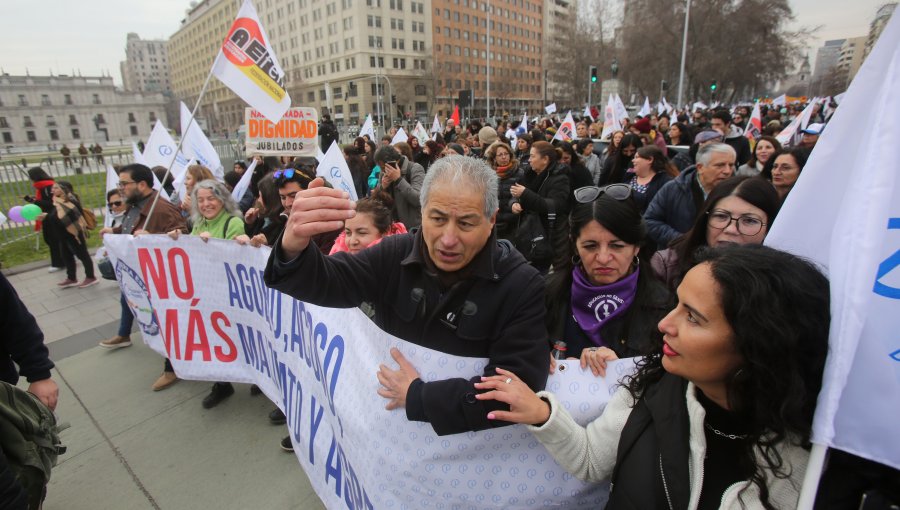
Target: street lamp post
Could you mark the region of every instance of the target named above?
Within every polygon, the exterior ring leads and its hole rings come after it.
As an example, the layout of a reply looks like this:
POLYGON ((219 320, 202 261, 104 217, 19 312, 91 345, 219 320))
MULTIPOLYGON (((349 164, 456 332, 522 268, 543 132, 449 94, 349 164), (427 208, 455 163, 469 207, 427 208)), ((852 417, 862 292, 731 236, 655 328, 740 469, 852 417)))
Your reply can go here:
POLYGON ((690 8, 691 4, 691 0, 687 0, 686 7, 685 21, 683 35, 682 51, 680 67, 678 93, 678 103, 677 101, 678 108, 682 108, 683 92, 683 88, 685 69, 686 56, 690 8))
POLYGON ((491 37, 491 5, 489 0, 487 0, 486 6, 487 16, 487 27, 486 46, 487 52, 486 56, 487 66, 486 99, 486 113, 485 120, 490 119, 490 87, 491 69, 490 65, 491 61, 491 45, 490 41, 491 37))

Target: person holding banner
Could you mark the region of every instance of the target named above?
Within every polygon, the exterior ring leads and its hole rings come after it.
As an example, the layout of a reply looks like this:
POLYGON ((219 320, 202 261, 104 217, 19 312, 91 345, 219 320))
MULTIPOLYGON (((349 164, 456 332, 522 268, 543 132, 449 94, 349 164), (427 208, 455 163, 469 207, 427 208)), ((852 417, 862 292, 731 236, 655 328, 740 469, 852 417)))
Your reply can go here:
MULTIPOLYGON (((302 301, 329 307, 350 308, 369 301, 375 308, 374 322, 387 333, 418 345, 453 355, 488 358, 483 375, 494 375, 501 366, 520 374, 525 385, 536 390, 546 385, 549 350, 544 322, 543 279, 507 241, 498 241, 493 232, 498 207, 496 174, 484 161, 451 155, 435 162, 422 184, 421 199, 424 222, 420 231, 383 238, 382 242, 355 255, 339 253, 327 257, 309 245, 313 236, 339 227, 355 216, 354 205, 343 191, 327 188, 319 178, 296 196, 284 234, 271 253, 264 275, 266 285, 302 301)), ((382 365, 378 373, 379 394, 387 400, 387 410, 404 409, 408 420, 430 423, 437 434, 445 435, 506 425, 486 417, 493 409, 508 409, 504 403, 478 401, 475 397, 478 374, 461 374, 457 378, 425 381, 397 349, 390 352, 400 369, 382 365)))
POLYGON ((752 244, 703 251, 678 288, 678 306, 658 323, 664 341, 638 362, 638 369, 613 396, 601 416, 584 427, 578 425, 551 392, 534 393, 513 371, 501 370, 477 384, 479 400, 510 404, 510 411, 491 411, 487 419, 524 423, 565 469, 583 481, 610 481, 613 488, 606 508, 763 509, 795 509, 808 459, 812 421, 827 354, 830 317, 828 280, 810 261, 770 248, 752 244))
MULTIPOLYGON (((213 179, 208 179, 196 183, 191 194, 191 216, 193 227, 190 235, 198 236, 205 241, 211 238, 234 240, 241 238, 239 242, 246 243, 250 241, 244 232, 244 221, 238 205, 225 185, 213 179)), ((215 382, 210 393, 203 399, 202 404, 205 409, 210 409, 216 406, 235 392, 231 383, 225 382, 215 382)), ((176 241, 181 233, 181 229, 174 229, 167 234, 176 241)))
MULTIPOLYGON (((615 184, 602 188, 587 186, 574 191, 576 204, 570 218, 569 236, 572 255, 563 266, 556 267, 547 280, 547 327, 552 341, 561 340, 565 342, 569 359, 580 359, 581 367, 590 369, 596 377, 605 375, 606 361, 647 354, 661 343, 661 335, 655 326, 671 307, 670 293, 653 277, 645 256, 643 260, 638 256, 646 240, 646 229, 633 192, 627 184, 615 184)), ((555 360, 551 357, 551 373, 555 368, 555 360)))

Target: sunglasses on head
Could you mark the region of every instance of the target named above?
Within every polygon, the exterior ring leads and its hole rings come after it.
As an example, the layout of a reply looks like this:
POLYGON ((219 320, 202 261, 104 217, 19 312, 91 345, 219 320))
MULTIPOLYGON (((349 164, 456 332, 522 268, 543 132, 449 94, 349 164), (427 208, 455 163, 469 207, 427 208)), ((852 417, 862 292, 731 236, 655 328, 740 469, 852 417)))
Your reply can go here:
POLYGON ((574 191, 574 197, 578 203, 590 203, 598 199, 601 195, 605 194, 616 200, 622 201, 628 199, 633 194, 630 185, 618 183, 609 185, 603 187, 591 186, 587 186, 579 188, 574 191))
POLYGON ((276 171, 273 176, 276 180, 283 177, 287 179, 292 179, 296 172, 295 168, 288 168, 288 169, 276 171))

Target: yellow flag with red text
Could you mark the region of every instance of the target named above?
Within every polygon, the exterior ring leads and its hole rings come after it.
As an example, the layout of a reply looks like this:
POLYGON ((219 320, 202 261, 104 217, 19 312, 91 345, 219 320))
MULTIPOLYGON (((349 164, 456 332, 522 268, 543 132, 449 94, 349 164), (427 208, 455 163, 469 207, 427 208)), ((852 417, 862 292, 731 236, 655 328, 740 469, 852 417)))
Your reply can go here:
POLYGON ((250 0, 244 0, 236 19, 228 33, 212 68, 212 73, 242 99, 272 122, 276 124, 291 106, 290 97, 285 88, 285 73, 282 69, 254 8, 250 0))

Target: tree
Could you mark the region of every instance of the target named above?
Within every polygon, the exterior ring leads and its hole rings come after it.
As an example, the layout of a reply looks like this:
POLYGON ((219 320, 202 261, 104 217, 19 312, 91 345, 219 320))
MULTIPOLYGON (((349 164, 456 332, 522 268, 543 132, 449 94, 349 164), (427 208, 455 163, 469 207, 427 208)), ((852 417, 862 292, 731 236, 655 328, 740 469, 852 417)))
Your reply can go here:
MULTIPOLYGON (((713 80, 718 82, 717 100, 731 101, 753 97, 764 91, 765 83, 781 78, 795 67, 800 55, 802 41, 808 36, 808 31, 790 32, 785 26, 794 19, 788 0, 692 0, 686 62, 684 101, 694 98, 709 99, 709 85, 713 80)), ((655 97, 659 92, 660 80, 666 80, 677 88, 680 64, 686 2, 667 0, 628 0, 616 51, 621 69, 621 78, 640 94, 655 97), (651 14, 657 24, 648 24, 647 19, 651 14)), ((673 89, 670 87, 670 99, 674 99, 673 89)))

